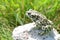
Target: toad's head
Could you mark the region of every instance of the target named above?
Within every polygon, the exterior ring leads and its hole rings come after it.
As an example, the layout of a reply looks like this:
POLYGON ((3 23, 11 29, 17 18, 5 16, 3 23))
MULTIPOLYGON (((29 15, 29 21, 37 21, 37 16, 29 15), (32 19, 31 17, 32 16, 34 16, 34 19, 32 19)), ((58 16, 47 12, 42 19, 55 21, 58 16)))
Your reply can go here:
POLYGON ((36 22, 38 20, 42 20, 43 18, 47 18, 45 16, 38 12, 34 10, 31 9, 27 11, 26 14, 32 21, 36 22))

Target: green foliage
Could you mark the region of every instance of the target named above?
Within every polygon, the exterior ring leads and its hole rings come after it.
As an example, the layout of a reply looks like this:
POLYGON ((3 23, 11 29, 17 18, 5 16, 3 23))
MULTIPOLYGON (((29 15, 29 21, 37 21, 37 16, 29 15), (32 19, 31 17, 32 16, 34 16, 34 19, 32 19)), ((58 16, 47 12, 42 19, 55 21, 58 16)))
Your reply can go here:
POLYGON ((53 21, 56 26, 55 28, 59 31, 60 23, 60 0, 0 0, 0 39, 3 40, 12 40, 11 34, 13 29, 14 28, 19 25, 21 25, 31 22, 31 21, 25 14, 27 10, 32 9, 36 10, 40 12, 45 15, 46 15, 47 18, 53 21))

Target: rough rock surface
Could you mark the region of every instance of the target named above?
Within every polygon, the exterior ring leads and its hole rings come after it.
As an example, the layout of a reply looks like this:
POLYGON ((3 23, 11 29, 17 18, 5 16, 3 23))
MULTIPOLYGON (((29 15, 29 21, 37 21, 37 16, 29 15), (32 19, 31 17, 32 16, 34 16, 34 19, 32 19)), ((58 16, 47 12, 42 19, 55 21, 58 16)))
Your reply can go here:
POLYGON ((34 22, 32 23, 27 24, 20 26, 16 27, 13 31, 13 35, 12 36, 14 40, 58 40, 58 38, 60 37, 60 33, 59 35, 58 33, 53 27, 53 29, 49 34, 45 35, 42 36, 38 34, 41 30, 35 29, 36 26, 34 22))

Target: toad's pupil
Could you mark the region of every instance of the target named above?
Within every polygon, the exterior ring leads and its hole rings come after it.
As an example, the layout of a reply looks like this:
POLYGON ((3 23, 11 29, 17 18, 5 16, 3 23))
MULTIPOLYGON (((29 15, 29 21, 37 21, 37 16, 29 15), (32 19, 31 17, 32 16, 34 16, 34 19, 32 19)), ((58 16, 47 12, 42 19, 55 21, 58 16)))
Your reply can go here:
POLYGON ((28 15, 31 15, 31 13, 28 13, 28 15))

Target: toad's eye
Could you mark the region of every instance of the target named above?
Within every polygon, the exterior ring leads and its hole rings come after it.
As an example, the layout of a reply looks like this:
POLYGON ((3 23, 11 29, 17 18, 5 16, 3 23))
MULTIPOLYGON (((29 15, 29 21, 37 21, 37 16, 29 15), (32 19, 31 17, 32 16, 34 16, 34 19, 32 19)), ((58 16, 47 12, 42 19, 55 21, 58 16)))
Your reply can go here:
POLYGON ((28 13, 28 15, 31 15, 31 13, 28 13))

